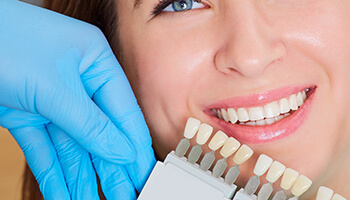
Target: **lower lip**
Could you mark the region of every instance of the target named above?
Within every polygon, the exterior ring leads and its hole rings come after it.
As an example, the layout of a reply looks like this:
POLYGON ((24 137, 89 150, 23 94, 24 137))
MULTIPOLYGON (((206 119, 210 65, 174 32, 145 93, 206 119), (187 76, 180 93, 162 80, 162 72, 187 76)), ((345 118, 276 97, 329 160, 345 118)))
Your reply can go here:
POLYGON ((269 125, 261 126, 254 126, 234 124, 229 123, 214 116, 211 116, 212 120, 217 126, 221 130, 225 132, 228 136, 233 137, 243 143, 250 144, 254 144, 265 143, 275 141, 281 139, 290 135, 296 131, 304 122, 310 110, 313 97, 316 91, 312 91, 304 103, 297 111, 290 115, 273 124, 269 125))

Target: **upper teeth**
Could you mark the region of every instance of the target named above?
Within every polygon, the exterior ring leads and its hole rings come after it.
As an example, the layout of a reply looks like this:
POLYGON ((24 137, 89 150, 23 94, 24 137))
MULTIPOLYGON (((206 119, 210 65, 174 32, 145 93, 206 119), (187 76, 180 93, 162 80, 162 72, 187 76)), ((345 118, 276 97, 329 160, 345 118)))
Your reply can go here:
POLYGON ((266 104, 265 106, 259 107, 242 108, 238 108, 237 111, 233 108, 214 109, 214 112, 216 112, 218 118, 222 119, 228 122, 235 123, 240 122, 238 123, 243 123, 249 125, 266 125, 271 124, 277 121, 290 114, 289 112, 297 110, 303 104, 307 97, 306 93, 309 89, 296 93, 298 94, 293 94, 288 98, 283 98, 278 101, 271 102, 266 104))

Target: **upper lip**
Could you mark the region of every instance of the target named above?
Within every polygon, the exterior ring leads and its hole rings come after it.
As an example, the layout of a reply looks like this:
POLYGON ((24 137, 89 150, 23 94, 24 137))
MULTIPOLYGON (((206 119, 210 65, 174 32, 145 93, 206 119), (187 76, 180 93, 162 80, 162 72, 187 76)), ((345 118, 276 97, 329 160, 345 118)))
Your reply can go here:
POLYGON ((212 109, 231 108, 238 108, 245 107, 243 108, 249 107, 262 106, 267 103, 288 97, 291 95, 306 89, 311 89, 315 87, 316 86, 289 86, 285 87, 280 87, 282 88, 267 91, 263 91, 255 94, 244 96, 238 96, 221 100, 206 107, 205 110, 208 111, 212 109))

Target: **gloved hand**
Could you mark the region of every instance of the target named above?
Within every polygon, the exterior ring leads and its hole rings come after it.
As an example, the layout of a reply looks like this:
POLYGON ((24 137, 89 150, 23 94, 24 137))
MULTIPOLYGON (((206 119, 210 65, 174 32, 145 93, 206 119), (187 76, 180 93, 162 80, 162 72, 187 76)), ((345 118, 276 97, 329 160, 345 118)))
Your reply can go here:
POLYGON ((38 182, 45 199, 98 199, 95 171, 99 176, 104 194, 109 199, 136 199, 135 190, 141 190, 155 162, 148 129, 130 86, 121 68, 102 33, 94 26, 47 10, 13 0, 0 0, 0 125, 8 129, 22 149, 29 165, 38 182))

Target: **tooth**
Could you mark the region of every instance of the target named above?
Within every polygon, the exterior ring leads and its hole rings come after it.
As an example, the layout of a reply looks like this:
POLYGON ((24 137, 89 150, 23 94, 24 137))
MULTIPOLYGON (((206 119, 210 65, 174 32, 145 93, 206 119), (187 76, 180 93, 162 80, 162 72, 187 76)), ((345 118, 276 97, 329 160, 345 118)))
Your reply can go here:
POLYGON ((209 144, 210 145, 208 145, 211 150, 215 151, 224 145, 225 141, 229 138, 228 137, 224 132, 220 131, 218 131, 211 140, 209 144))
POLYGON ((250 122, 246 122, 245 125, 254 126, 256 126, 256 122, 248 121, 250 122))
POLYGON ((331 199, 333 195, 333 190, 323 186, 321 186, 318 191, 317 194, 316 200, 331 200, 331 199))
POLYGON ((249 116, 247 110, 244 108, 238 108, 237 113, 238 119, 240 122, 244 122, 249 121, 249 116))
POLYGON ((243 144, 238 150, 233 158, 233 161, 238 165, 240 165, 246 161, 252 156, 253 152, 253 150, 249 147, 247 145, 243 144))
POLYGON ((266 126, 267 125, 269 125, 275 123, 275 119, 273 118, 269 118, 265 119, 266 126))
POLYGON ((237 150, 240 146, 240 142, 238 142, 235 138, 231 137, 227 139, 222 148, 220 152, 220 153, 223 157, 227 157, 226 158, 230 156, 235 152, 237 151, 237 150))
POLYGON ((282 189, 287 190, 288 190, 292 187, 296 180, 299 175, 300 174, 296 171, 292 169, 288 168, 287 168, 284 173, 282 177, 282 180, 280 185, 282 189))
POLYGON ((279 116, 278 116, 274 118, 275 120, 275 122, 277 122, 284 118, 284 117, 285 116, 281 115, 279 116))
POLYGON ((300 91, 297 95, 297 104, 299 107, 304 103, 303 98, 301 93, 300 91))
POLYGON ((203 123, 202 123, 199 128, 196 139, 196 142, 200 145, 201 145, 205 144, 211 135, 213 130, 213 126, 212 128, 210 125, 203 123))
POLYGON ((229 119, 226 109, 221 109, 221 114, 224 120, 227 122, 229 121, 229 119))
POLYGON ((221 112, 222 111, 218 109, 217 112, 217 116, 219 119, 223 119, 221 112))
POLYGON ((347 199, 338 194, 335 194, 332 199, 333 200, 345 200, 347 199))
POLYGON ((229 108, 227 112, 229 117, 230 122, 234 124, 235 123, 237 122, 238 118, 237 114, 235 110, 236 109, 230 108, 229 108))
POLYGON ((306 92, 305 90, 303 91, 302 92, 303 101, 305 101, 307 97, 306 92))
POLYGON ((312 183, 312 181, 310 179, 303 175, 300 175, 297 179, 291 190, 292 194, 298 197, 308 190, 312 183))
POLYGON ((290 96, 289 101, 289 105, 291 110, 297 110, 298 109, 297 98, 295 94, 294 94, 290 96))
POLYGON ((277 102, 273 102, 271 103, 270 103, 264 106, 264 111, 266 119, 267 118, 272 118, 280 115, 280 110, 278 105, 277 102))
POLYGON ((261 126, 266 125, 266 124, 265 120, 258 120, 260 121, 256 121, 256 125, 261 126))
POLYGON ((255 121, 260 120, 265 118, 264 109, 263 107, 252 107, 250 108, 249 109, 249 118, 251 121, 255 121))
POLYGON ((267 181, 270 181, 268 182, 273 183, 279 179, 282 175, 285 170, 286 167, 284 165, 277 161, 274 161, 271 166, 268 172, 266 177, 267 181))
POLYGON ((193 118, 189 118, 187 121, 184 132, 184 137, 189 139, 193 138, 196 133, 198 130, 201 122, 197 119, 193 118))
POLYGON ((263 154, 261 154, 258 159, 255 166, 254 171, 254 172, 257 176, 261 176, 262 175, 268 170, 271 165, 273 161, 273 159, 263 154))
POLYGON ((279 103, 280 113, 285 114, 283 113, 288 113, 290 110, 289 103, 288 99, 284 98, 280 100, 279 103))
POLYGON ((218 117, 217 110, 216 109, 212 109, 212 111, 216 117, 218 117))

